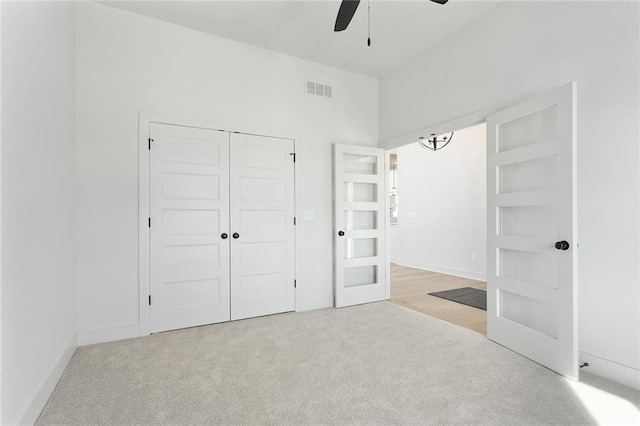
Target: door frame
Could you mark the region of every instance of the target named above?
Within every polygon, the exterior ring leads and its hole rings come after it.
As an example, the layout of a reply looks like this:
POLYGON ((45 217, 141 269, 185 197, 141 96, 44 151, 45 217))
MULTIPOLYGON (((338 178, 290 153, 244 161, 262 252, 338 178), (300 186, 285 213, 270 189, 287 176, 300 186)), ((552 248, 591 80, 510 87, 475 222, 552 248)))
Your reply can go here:
MULTIPOLYGON (((149 146, 150 124, 153 123, 227 131, 231 133, 240 133, 275 138, 293 140, 294 153, 297 152, 300 139, 296 133, 289 131, 248 125, 218 122, 212 120, 187 117, 169 114, 140 111, 138 118, 138 284, 138 336, 147 336, 151 334, 150 313, 150 307, 148 303, 150 292, 150 229, 148 225, 150 214, 150 153, 149 146)), ((301 232, 295 226, 294 249, 294 278, 297 284, 295 290, 295 312, 300 311, 301 295, 304 284, 300 281, 301 257, 299 251, 301 247, 301 232)), ((300 190, 299 168, 294 163, 294 213, 297 218, 301 217, 298 202, 301 197, 300 190)))
MULTIPOLYGON (((420 130, 392 139, 379 143, 377 147, 385 149, 385 168, 388 173, 389 167, 389 151, 404 146, 414 143, 421 137, 425 135, 450 133, 486 122, 488 116, 499 111, 504 108, 502 105, 495 105, 488 108, 443 122, 429 126, 420 130)), ((390 219, 388 213, 386 216, 386 250, 389 266, 387 269, 387 281, 386 298, 389 299, 391 294, 391 283, 390 270, 391 256, 390 219)), ((389 197, 386 197, 386 210, 389 211, 389 197)))

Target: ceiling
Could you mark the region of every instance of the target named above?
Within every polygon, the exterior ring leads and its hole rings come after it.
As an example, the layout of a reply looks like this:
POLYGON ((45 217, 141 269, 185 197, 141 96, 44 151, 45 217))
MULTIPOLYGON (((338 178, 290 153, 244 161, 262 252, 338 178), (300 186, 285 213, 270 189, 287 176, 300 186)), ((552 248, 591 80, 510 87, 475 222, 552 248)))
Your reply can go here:
POLYGON ((476 19, 500 3, 496 1, 453 0, 445 5, 440 5, 427 0, 395 1, 372 0, 371 5, 371 47, 367 47, 367 1, 362 1, 348 29, 343 32, 334 32, 333 27, 341 0, 305 1, 286 1, 278 0, 246 1, 242 0, 228 1, 147 1, 103 1, 108 5, 219 36, 287 54, 315 62, 371 76, 382 76, 468 23, 476 19))

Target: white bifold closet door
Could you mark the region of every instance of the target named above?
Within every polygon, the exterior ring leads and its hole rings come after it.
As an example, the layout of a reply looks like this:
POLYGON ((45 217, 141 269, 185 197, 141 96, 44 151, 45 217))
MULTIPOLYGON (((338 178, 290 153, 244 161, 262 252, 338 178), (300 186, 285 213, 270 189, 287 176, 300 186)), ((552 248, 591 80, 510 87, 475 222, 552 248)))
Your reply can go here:
POLYGON ((154 123, 150 127, 151 149, 150 157, 151 189, 150 222, 151 332, 157 332, 295 310, 295 256, 293 140, 232 133, 224 131, 154 123))

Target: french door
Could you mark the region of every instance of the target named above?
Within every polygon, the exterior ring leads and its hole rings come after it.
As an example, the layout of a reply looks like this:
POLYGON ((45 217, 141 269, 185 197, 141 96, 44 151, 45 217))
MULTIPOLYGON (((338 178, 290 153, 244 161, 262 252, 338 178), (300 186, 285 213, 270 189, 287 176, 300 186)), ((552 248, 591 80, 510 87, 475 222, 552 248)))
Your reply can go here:
POLYGON ((292 140, 238 134, 209 129, 152 123, 150 127, 150 278, 151 332, 157 332, 295 310, 294 275, 294 208, 292 140))
POLYGON ((150 195, 150 224, 151 331, 156 332, 230 320, 230 282, 229 241, 220 237, 229 233, 229 133, 206 129, 152 123, 150 127, 151 148, 150 155, 151 190, 150 195))
POLYGON ((387 266, 386 247, 386 193, 385 180, 386 172, 383 149, 361 146, 337 144, 334 147, 334 178, 335 240, 335 307, 341 307, 384 300, 386 296, 386 270, 387 266))
POLYGON ((295 272, 294 219, 293 141, 245 134, 231 134, 231 227, 232 231, 231 252, 231 319, 233 320, 295 310, 295 299, 294 276, 295 272))
POLYGON ((489 338, 563 375, 574 379, 578 378, 577 340, 576 245, 576 122, 575 83, 493 114, 487 119, 488 206, 487 334, 489 338))

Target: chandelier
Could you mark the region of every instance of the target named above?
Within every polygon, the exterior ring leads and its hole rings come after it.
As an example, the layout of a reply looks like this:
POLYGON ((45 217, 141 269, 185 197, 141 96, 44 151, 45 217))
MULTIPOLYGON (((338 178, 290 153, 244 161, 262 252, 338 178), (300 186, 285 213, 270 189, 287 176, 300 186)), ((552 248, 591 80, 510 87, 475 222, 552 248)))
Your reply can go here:
POLYGON ((449 135, 439 135, 431 134, 429 138, 425 138, 421 136, 418 140, 418 142, 422 148, 433 151, 436 151, 441 149, 448 145, 451 140, 453 136, 454 132, 449 135))

